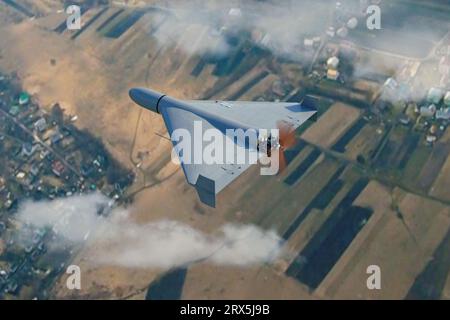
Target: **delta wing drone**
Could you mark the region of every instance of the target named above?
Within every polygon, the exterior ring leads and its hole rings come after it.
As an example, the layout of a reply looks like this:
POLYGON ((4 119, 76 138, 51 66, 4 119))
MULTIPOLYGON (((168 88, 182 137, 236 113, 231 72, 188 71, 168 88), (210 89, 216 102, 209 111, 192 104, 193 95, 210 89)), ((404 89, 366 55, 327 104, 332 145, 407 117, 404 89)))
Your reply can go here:
MULTIPOLYGON (((186 140, 186 136, 180 139, 178 132, 184 132, 194 136, 211 129, 218 132, 227 143, 219 144, 224 149, 223 154, 229 155, 228 140, 228 134, 229 130, 245 132, 251 130, 256 133, 256 144, 238 142, 234 138, 231 143, 243 153, 253 152, 262 153, 270 159, 276 153, 280 168, 285 166, 284 150, 292 145, 295 140, 293 131, 317 113, 316 109, 300 103, 290 102, 258 102, 236 101, 178 100, 155 91, 143 88, 134 88, 129 91, 130 98, 142 107, 162 115, 164 121, 174 146, 173 150, 180 159, 180 163, 189 184, 195 187, 202 202, 212 207, 216 207, 216 195, 252 165, 250 161, 237 163, 232 161, 216 162, 201 161, 203 152, 208 148, 208 141, 203 141, 199 144, 192 143, 188 150, 180 150, 181 140, 186 140), (186 161, 186 155, 193 155, 194 161, 186 161)), ((232 159, 236 159, 233 153, 232 159)))

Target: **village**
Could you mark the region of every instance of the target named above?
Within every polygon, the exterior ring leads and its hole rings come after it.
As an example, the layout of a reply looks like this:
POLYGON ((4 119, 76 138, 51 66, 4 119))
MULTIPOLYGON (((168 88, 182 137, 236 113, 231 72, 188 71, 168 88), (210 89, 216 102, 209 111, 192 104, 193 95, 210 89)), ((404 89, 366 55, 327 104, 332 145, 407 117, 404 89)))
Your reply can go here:
POLYGON ((100 191, 111 199, 111 205, 123 201, 125 189, 133 180, 133 176, 120 167, 111 157, 99 141, 86 132, 82 132, 73 126, 77 116, 66 116, 58 103, 53 106, 49 115, 39 107, 28 93, 20 90, 14 77, 1 75, 0 80, 0 254, 0 296, 19 294, 24 287, 29 298, 35 292, 45 296, 46 292, 45 287, 63 271, 70 256, 71 249, 64 253, 58 254, 53 253, 51 259, 46 254, 47 241, 55 241, 56 237, 45 229, 32 230, 32 242, 25 247, 17 242, 17 230, 30 228, 14 218, 24 200, 43 201, 100 191), (124 175, 116 175, 119 171, 124 175))

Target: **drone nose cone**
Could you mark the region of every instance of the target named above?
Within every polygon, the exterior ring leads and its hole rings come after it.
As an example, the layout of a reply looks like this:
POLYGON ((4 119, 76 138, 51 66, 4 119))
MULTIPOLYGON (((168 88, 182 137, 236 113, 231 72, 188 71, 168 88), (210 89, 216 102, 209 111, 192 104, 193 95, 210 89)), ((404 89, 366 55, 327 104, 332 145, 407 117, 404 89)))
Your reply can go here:
POLYGON ((162 97, 164 97, 164 94, 151 90, 143 88, 133 88, 129 91, 129 95, 132 100, 137 104, 145 108, 154 112, 159 113, 158 106, 159 103, 162 97))

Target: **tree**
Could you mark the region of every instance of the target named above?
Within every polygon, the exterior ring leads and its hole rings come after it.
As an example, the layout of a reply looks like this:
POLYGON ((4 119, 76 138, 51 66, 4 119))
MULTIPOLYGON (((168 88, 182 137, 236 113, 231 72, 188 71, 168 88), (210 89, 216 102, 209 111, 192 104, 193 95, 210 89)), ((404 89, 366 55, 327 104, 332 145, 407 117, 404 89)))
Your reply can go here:
POLYGON ((55 121, 59 126, 63 125, 64 119, 64 112, 62 108, 60 107, 59 103, 56 103, 52 108, 51 113, 52 121, 55 121))

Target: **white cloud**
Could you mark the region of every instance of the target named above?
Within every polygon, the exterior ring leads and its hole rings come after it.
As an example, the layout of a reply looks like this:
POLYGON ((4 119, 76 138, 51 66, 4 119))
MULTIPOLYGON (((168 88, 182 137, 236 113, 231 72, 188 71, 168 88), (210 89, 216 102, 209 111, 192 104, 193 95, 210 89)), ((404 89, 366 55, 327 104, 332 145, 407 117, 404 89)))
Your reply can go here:
MULTIPOLYGON (((273 231, 264 231, 253 225, 243 225, 227 224, 213 234, 205 234, 185 224, 175 221, 165 220, 141 224, 133 222, 128 211, 120 208, 115 209, 106 217, 97 215, 100 208, 107 207, 109 200, 100 194, 96 193, 89 195, 72 197, 48 202, 26 202, 19 208, 18 219, 23 222, 39 228, 50 227, 60 236, 61 240, 57 244, 61 245, 83 243, 89 233, 94 238, 96 247, 100 248, 99 255, 89 258, 95 263, 140 268, 149 267, 168 268, 180 266, 195 262, 203 261, 223 265, 231 265, 244 266, 271 262, 279 255, 282 241, 273 231)), ((21 236, 26 237, 28 233, 21 236)))

